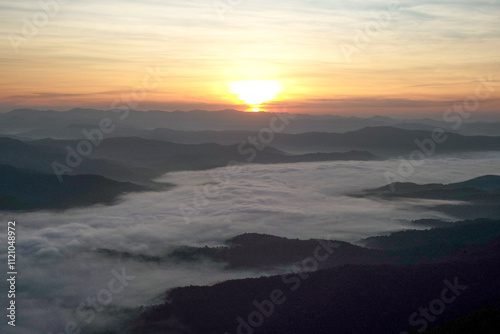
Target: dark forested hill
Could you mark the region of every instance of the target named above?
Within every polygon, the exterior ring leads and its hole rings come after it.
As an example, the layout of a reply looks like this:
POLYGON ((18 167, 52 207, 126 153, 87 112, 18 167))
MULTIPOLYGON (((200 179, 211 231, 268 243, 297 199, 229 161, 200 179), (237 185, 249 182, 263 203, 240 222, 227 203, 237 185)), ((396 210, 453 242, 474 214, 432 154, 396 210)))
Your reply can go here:
POLYGON ((95 204, 109 204, 115 202, 118 196, 127 192, 144 191, 148 190, 148 188, 130 183, 119 182, 107 179, 101 176, 91 175, 64 176, 64 182, 60 183, 57 178, 52 175, 17 168, 5 165, 0 165, 0 210, 62 209, 95 204))
MULTIPOLYGON (((349 333, 372 334, 403 333, 413 327, 420 330, 440 324, 444 320, 451 320, 459 315, 469 313, 481 308, 486 304, 499 306, 500 298, 500 239, 495 239, 475 253, 468 256, 467 261, 452 261, 436 264, 404 265, 349 265, 311 272, 300 272, 268 277, 228 281, 211 286, 192 286, 170 290, 167 301, 161 305, 150 307, 131 324, 133 333, 192 333, 196 334, 243 333, 301 334, 306 333, 349 333)), ((480 329, 482 324, 476 322, 470 326, 480 329)))

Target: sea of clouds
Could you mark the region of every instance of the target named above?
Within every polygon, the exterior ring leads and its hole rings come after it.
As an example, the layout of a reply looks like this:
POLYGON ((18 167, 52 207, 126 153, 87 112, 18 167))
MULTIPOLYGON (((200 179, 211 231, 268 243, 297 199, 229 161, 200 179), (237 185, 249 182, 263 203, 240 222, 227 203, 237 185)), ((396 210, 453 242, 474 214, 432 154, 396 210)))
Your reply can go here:
MULTIPOLYGON (((185 264, 145 262, 132 258, 128 259, 108 257, 95 250, 101 248, 140 254, 163 256, 178 245, 221 245, 225 239, 247 232, 257 232, 295 238, 324 238, 355 242, 364 237, 396 231, 410 227, 408 220, 426 218, 455 219, 442 213, 429 209, 429 205, 438 202, 409 200, 392 202, 348 196, 364 189, 380 187, 386 184, 384 172, 395 171, 400 162, 396 160, 365 162, 332 162, 242 166, 220 185, 213 179, 209 171, 176 172, 165 175, 159 180, 176 184, 174 188, 161 192, 136 193, 124 196, 118 204, 111 206, 98 206, 62 211, 43 211, 27 213, 0 213, 0 220, 5 227, 7 221, 17 220, 18 284, 18 319, 15 333, 62 333, 68 322, 73 321, 79 326, 83 325, 81 333, 106 329, 113 325, 119 314, 128 308, 160 302, 164 292, 172 287, 194 284, 210 284, 227 279, 259 276, 264 273, 243 271, 233 272, 224 271, 222 265, 209 262, 185 264), (105 289, 113 277, 112 270, 119 272, 124 271, 135 278, 89 323, 84 322, 75 311, 78 305, 105 289), (208 184, 218 190, 216 195, 200 199, 196 192, 208 184), (193 207, 194 197, 201 203, 187 220, 179 208, 183 206, 193 207)), ((421 183, 448 183, 461 181, 487 174, 499 174, 500 154, 482 154, 442 157, 428 160, 406 181, 421 183)), ((0 291, 7 291, 7 283, 1 282, 0 291)), ((6 240, 0 240, 0 247, 7 249, 6 240)), ((0 324, 2 334, 6 328, 6 320, 0 324)))

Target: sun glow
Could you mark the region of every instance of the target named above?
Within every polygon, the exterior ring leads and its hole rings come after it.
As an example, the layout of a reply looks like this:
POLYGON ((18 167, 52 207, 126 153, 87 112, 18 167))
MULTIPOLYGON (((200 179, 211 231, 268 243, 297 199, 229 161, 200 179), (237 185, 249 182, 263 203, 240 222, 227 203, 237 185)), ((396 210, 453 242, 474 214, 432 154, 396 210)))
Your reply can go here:
POLYGON ((278 81, 266 80, 253 80, 251 81, 240 81, 228 83, 230 93, 238 95, 238 99, 251 106, 252 107, 248 110, 252 112, 257 112, 261 111, 261 103, 276 99, 278 94, 284 91, 282 84, 278 81))

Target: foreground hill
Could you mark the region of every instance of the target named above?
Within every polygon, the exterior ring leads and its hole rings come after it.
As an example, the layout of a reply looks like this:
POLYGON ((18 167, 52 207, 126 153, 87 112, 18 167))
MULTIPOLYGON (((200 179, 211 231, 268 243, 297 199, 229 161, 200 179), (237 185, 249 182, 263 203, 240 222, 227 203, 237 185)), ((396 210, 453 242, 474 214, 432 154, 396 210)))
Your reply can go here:
MULTIPOLYGON (((456 259, 436 264, 393 265, 348 265, 315 271, 313 267, 307 272, 290 273, 276 276, 228 281, 211 286, 195 286, 173 289, 168 293, 168 301, 161 305, 150 307, 131 323, 133 333, 271 333, 275 334, 316 333, 366 333, 375 334, 398 333, 409 331, 412 326, 420 330, 480 309, 486 304, 499 306, 500 298, 500 239, 494 239, 484 246, 469 254, 462 260, 456 259)), ((481 331, 482 324, 474 322, 475 333, 495 333, 481 331)))
MULTIPOLYGON (((420 333, 424 334, 497 334, 500 327, 500 307, 496 307, 489 305, 481 309, 458 317, 458 318, 445 322, 439 326, 431 327, 420 333)), ((419 333, 417 330, 411 330, 409 334, 415 334, 419 333)))
POLYGON ((119 182, 95 175, 64 176, 64 182, 60 183, 53 175, 45 174, 29 170, 21 169, 6 165, 0 165, 0 210, 24 210, 47 209, 64 209, 95 204, 111 204, 115 202, 120 195, 131 192, 145 191, 149 188, 129 183, 119 182))
MULTIPOLYGON (((285 333, 289 334, 316 333, 348 333, 373 334, 400 333, 411 329, 410 316, 416 313, 413 324, 419 330, 425 325, 439 324, 443 320, 452 320, 457 315, 469 313, 482 307, 486 303, 498 305, 500 284, 496 278, 500 273, 497 261, 481 261, 476 264, 455 264, 425 265, 408 267, 392 265, 368 266, 357 265, 330 269, 304 274, 302 279, 298 274, 226 282, 210 287, 188 287, 172 290, 169 295, 171 303, 152 307, 137 319, 133 333, 251 333, 285 333), (445 288, 454 284, 465 291, 456 291, 461 295, 453 295, 448 287, 447 298, 455 299, 451 305, 446 304, 442 313, 428 315, 435 321, 428 321, 418 312, 423 306, 428 310, 431 302, 439 299, 445 288), (265 304, 270 315, 266 317, 255 305, 265 304), (264 301, 269 301, 279 295, 278 303, 271 307, 264 301)), ((480 330, 482 323, 475 323, 476 333, 488 333, 480 330)))

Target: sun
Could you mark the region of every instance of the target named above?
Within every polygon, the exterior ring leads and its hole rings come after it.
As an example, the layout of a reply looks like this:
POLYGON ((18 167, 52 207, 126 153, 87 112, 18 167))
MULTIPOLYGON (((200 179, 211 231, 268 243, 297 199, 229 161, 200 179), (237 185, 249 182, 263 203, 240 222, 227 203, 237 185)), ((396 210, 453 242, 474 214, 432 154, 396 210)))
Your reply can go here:
POLYGON ((250 110, 248 111, 257 112, 261 111, 259 106, 264 102, 270 101, 276 98, 278 94, 285 90, 280 82, 271 80, 252 80, 250 81, 237 81, 228 83, 230 93, 238 95, 238 99, 251 106, 250 110))

